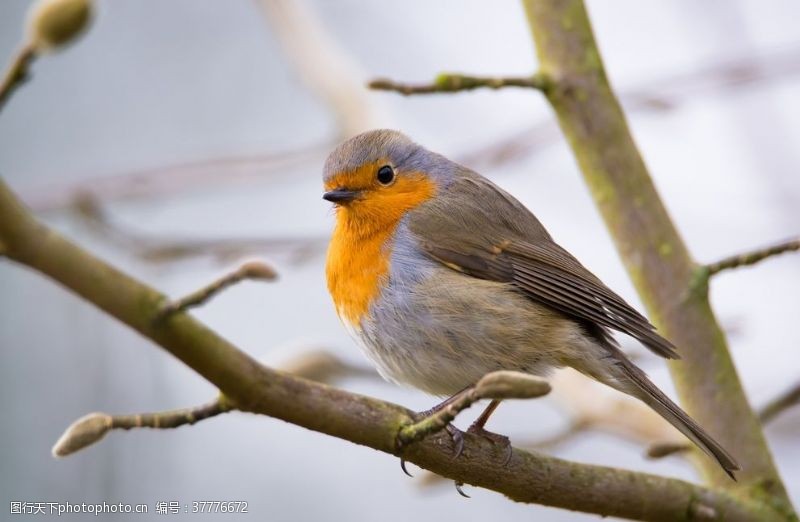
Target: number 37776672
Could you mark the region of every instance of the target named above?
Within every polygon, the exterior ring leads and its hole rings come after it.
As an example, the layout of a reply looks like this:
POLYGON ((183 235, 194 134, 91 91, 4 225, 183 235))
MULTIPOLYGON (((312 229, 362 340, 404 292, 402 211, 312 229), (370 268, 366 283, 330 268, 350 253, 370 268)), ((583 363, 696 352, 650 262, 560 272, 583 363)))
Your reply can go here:
POLYGON ((244 501, 192 501, 190 508, 190 513, 248 513, 248 502, 244 501))

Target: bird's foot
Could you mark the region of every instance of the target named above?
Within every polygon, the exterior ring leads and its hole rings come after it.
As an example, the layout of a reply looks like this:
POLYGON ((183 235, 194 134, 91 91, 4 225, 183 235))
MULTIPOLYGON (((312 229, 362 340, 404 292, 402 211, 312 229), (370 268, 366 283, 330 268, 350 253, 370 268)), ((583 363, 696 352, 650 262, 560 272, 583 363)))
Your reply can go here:
MULTIPOLYGON (((462 454, 464 445, 464 439, 463 432, 450 423, 445 426, 445 429, 450 436, 453 447, 453 459, 457 458, 462 454)), ((403 472, 410 477, 414 477, 407 469, 405 460, 401 455, 400 460, 400 465, 403 472)), ((425 418, 429 415, 436 412, 436 410, 429 410, 416 415, 416 418, 421 420, 425 418)), ((398 440, 398 449, 401 453, 406 446, 407 445, 398 440)))
POLYGON ((507 466, 513 456, 513 448, 508 437, 503 435, 488 431, 480 424, 476 421, 467 429, 467 433, 473 434, 484 438, 504 450, 505 453, 503 462, 503 466, 507 466))

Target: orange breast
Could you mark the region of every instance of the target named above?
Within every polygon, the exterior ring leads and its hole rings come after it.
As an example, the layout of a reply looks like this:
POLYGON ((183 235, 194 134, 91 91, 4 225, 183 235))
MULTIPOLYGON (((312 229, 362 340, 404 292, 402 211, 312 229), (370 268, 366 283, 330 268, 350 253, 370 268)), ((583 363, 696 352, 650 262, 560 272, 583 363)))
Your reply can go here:
POLYGON ((367 191, 363 198, 338 208, 336 212, 336 223, 327 257, 326 273, 328 286, 340 318, 357 330, 363 318, 387 281, 391 252, 391 239, 402 217, 409 211, 432 197, 435 192, 435 183, 424 175, 404 175, 393 186, 367 191))
POLYGON ((389 229, 381 233, 366 237, 361 237, 339 218, 329 247, 326 270, 328 287, 341 319, 356 329, 373 300, 379 295, 382 284, 388 276, 390 251, 387 242, 393 230, 389 229))

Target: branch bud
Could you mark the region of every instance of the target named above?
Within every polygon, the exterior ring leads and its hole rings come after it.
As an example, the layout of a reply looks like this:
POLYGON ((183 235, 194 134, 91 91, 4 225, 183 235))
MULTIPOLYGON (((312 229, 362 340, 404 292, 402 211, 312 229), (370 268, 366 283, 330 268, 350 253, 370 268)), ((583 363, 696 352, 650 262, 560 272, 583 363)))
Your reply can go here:
POLYGON ((475 392, 479 397, 489 399, 521 399, 536 398, 545 395, 550 392, 551 388, 548 382, 540 378, 531 375, 513 371, 497 371, 486 375, 477 382, 475 392))
POLYGON ((92 14, 92 7, 91 0, 41 0, 32 7, 29 16, 28 30, 30 43, 36 51, 55 50, 69 43, 82 33, 88 25, 92 14))
POLYGON ((95 443, 102 439, 112 426, 112 419, 109 415, 102 413, 91 413, 74 422, 67 429, 52 448, 52 453, 54 457, 64 457, 95 443))
POLYGON ((269 281, 277 278, 277 272, 271 267, 263 262, 254 260, 255 261, 248 261, 240 267, 239 272, 241 274, 246 278, 254 280, 262 280, 269 281))

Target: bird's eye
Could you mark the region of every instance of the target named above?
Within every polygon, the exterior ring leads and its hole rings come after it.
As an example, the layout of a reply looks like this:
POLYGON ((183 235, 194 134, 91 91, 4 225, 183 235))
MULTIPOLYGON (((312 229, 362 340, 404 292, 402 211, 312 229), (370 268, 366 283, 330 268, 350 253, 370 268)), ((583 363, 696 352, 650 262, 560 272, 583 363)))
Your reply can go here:
POLYGON ((377 173, 377 179, 380 184, 385 185, 389 185, 394 181, 395 177, 395 173, 392 167, 388 165, 385 165, 380 168, 377 173))

